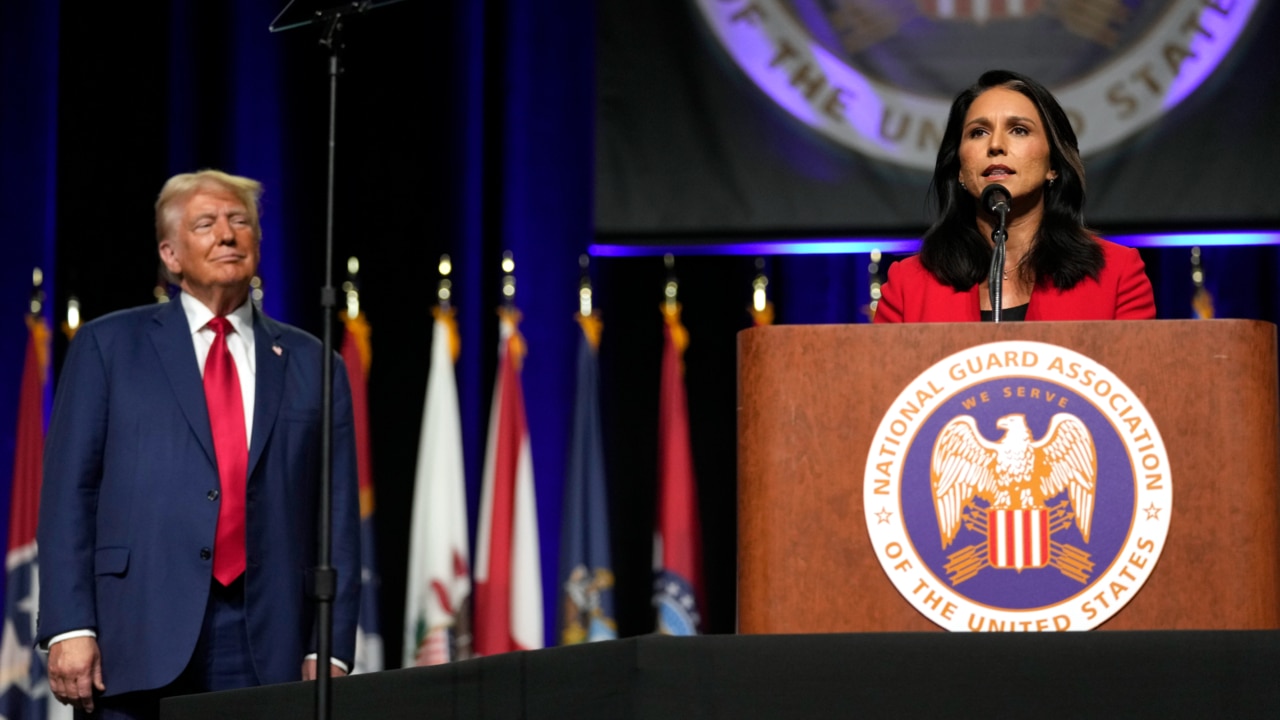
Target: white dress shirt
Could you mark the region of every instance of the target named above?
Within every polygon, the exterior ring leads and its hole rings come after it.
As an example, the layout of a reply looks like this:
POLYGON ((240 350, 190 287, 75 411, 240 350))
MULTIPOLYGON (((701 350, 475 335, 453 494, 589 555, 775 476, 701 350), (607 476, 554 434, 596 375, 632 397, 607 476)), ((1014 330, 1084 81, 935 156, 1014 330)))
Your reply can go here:
MULTIPOLYGON (((244 304, 226 316, 234 331, 227 334, 226 343, 236 369, 244 407, 247 448, 251 440, 254 408, 256 367, 254 350, 253 309, 247 298, 244 304)), ((208 354, 216 334, 207 324, 216 316, 213 312, 193 296, 183 292, 179 297, 188 320, 200 373, 203 377, 208 354)))

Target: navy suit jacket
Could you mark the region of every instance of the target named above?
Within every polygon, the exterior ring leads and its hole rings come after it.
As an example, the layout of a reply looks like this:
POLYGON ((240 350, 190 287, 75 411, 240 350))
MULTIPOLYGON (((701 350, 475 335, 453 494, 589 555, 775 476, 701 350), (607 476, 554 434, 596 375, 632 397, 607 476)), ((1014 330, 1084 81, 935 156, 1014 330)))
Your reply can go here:
MULTIPOLYGON (((86 628, 97 631, 107 695, 162 687, 176 679, 189 662, 198 638, 210 593, 213 548, 219 507, 219 481, 203 386, 186 314, 178 301, 120 311, 84 325, 71 344, 60 378, 46 444, 38 534, 41 588, 37 643, 71 630, 86 628)), ((314 565, 320 463, 322 346, 313 336, 254 312, 256 386, 246 492, 246 539, 245 608, 253 664, 263 684, 299 680, 304 654, 314 650, 313 609, 306 591, 306 573, 314 565)), ((333 563, 339 575, 334 612, 334 657, 352 663, 359 600, 358 493, 350 389, 342 364, 334 360, 333 563)))

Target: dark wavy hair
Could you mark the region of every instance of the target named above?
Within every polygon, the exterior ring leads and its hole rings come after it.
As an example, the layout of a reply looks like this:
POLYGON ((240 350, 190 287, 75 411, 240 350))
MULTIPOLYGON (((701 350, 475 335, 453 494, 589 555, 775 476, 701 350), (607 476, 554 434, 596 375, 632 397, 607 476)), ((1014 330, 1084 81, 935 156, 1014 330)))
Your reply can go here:
POLYGON ((1058 173, 1055 182, 1044 189, 1044 214, 1024 263, 1034 274, 1036 283, 1050 281, 1059 289, 1069 289, 1086 277, 1097 278, 1104 264, 1103 251, 1084 222, 1085 178, 1077 138, 1062 107, 1045 87, 1028 77, 1011 71, 994 70, 984 73, 975 84, 961 92, 953 102, 937 157, 931 188, 939 215, 923 238, 920 253, 921 264, 944 283, 964 292, 987 278, 993 250, 976 226, 977 204, 973 197, 959 186, 960 148, 967 111, 979 95, 998 86, 1022 93, 1036 106, 1050 142, 1050 167, 1058 173))

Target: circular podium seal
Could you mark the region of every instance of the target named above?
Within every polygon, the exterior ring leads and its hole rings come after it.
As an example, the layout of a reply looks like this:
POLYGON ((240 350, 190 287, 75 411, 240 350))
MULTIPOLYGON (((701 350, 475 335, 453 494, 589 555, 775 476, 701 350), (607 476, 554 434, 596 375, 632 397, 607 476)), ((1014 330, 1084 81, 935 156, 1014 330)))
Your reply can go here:
POLYGON ((1139 399, 1111 370, 1078 352, 1050 344, 1018 341, 978 345, 941 360, 909 383, 883 417, 870 448, 865 470, 863 502, 871 543, 884 570, 901 595, 929 620, 951 631, 1057 631, 1093 629, 1112 617, 1140 590, 1153 571, 1166 542, 1172 508, 1172 481, 1167 454, 1155 423, 1139 399))

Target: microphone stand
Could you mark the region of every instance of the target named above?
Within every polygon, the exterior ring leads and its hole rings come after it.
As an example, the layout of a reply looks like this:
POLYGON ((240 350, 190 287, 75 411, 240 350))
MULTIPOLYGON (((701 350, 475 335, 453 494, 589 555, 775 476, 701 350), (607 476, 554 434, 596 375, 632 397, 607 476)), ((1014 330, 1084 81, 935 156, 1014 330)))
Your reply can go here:
POLYGON ((998 219, 998 224, 991 234, 994 247, 989 273, 989 297, 992 308, 992 321, 999 324, 1002 320, 1003 284, 1007 237, 1006 226, 1007 205, 1001 202, 995 209, 998 219))
POLYGON ((325 249, 325 282, 321 292, 323 323, 322 425, 321 446, 321 478, 317 530, 317 559, 313 574, 313 589, 316 606, 317 640, 315 719, 328 720, 332 715, 331 663, 333 638, 333 603, 336 596, 337 572, 331 565, 332 525, 332 393, 334 366, 333 359, 333 317, 336 304, 336 294, 332 279, 336 129, 337 83, 340 70, 339 57, 343 10, 331 10, 328 18, 324 18, 324 29, 320 44, 329 51, 329 95, 325 249))
POLYGON ((323 312, 322 355, 322 410, 320 474, 316 538, 316 564, 308 579, 310 594, 315 602, 317 646, 315 719, 328 720, 332 715, 332 687, 333 605, 336 597, 337 571, 332 565, 332 509, 333 385, 334 365, 333 318, 337 302, 332 280, 336 130, 337 84, 340 69, 339 54, 342 47, 340 36, 344 19, 400 0, 322 0, 318 2, 290 1, 268 28, 272 33, 313 24, 320 26, 322 35, 318 43, 329 51, 328 73, 329 79, 328 137, 325 244, 325 283, 321 291, 321 303, 323 312))

